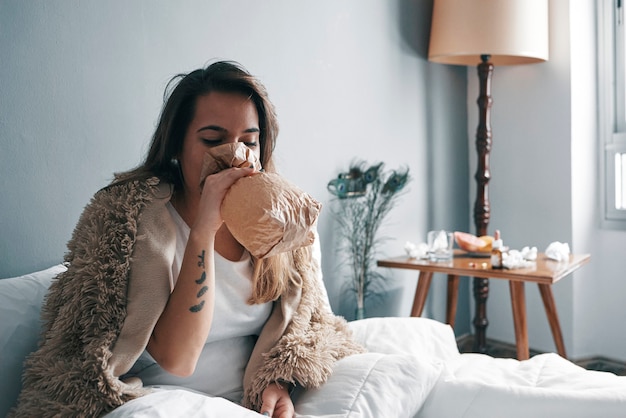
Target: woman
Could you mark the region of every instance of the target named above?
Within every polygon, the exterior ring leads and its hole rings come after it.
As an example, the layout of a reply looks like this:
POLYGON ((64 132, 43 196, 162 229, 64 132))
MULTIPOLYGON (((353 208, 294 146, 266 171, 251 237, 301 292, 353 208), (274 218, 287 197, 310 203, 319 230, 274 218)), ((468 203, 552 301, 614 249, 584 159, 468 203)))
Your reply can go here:
POLYGON ((146 159, 137 169, 118 175, 111 185, 97 193, 84 211, 68 245, 68 270, 53 283, 42 313, 45 324, 41 347, 29 357, 16 416, 32 416, 62 414, 100 415, 146 392, 142 385, 178 385, 224 397, 276 418, 292 417, 295 410, 288 391, 293 384, 316 388, 325 381, 335 360, 363 350, 352 341, 343 320, 332 315, 324 303, 324 293, 319 280, 320 269, 308 247, 260 260, 254 259, 232 235, 222 220, 219 207, 226 192, 236 180, 253 174, 253 168, 228 168, 199 181, 205 152, 214 146, 242 142, 258 157, 265 171, 275 171, 272 158, 278 130, 275 112, 262 85, 238 64, 218 61, 210 66, 176 77, 177 83, 167 98, 146 159))

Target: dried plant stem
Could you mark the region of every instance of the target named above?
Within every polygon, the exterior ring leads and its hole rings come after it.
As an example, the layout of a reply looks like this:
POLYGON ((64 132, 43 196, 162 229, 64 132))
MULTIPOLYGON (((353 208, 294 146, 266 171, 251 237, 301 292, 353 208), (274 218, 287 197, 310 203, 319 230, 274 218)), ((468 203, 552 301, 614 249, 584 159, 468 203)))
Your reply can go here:
POLYGON ((351 167, 350 173, 363 175, 367 186, 365 191, 356 197, 339 196, 334 200, 333 213, 338 223, 339 248, 344 255, 343 262, 349 266, 351 271, 351 288, 356 293, 357 312, 363 313, 366 298, 381 288, 384 276, 375 270, 375 264, 378 248, 384 239, 377 238, 377 234, 386 216, 396 203, 401 191, 408 180, 408 170, 399 172, 393 171, 385 176, 382 170, 382 163, 370 167, 366 172, 361 170, 362 164, 351 167))

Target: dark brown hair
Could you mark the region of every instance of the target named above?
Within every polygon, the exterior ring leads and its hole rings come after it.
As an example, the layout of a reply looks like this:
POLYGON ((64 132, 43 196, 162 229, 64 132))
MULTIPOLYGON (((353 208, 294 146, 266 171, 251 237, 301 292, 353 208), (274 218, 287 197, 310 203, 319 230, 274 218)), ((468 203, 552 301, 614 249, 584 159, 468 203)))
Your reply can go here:
POLYGON ((270 101, 265 87, 253 76, 239 64, 231 61, 220 61, 189 73, 177 75, 170 80, 164 93, 164 103, 157 127, 152 138, 149 150, 143 163, 134 169, 127 172, 116 174, 115 182, 146 178, 156 176, 173 184, 176 190, 182 187, 181 178, 174 158, 181 152, 186 131, 194 116, 198 97, 206 95, 213 91, 242 94, 248 96, 253 102, 258 112, 260 133, 259 139, 261 164, 265 171, 271 172, 275 171, 272 157, 279 129, 274 106, 270 101))
MULTIPOLYGON (((259 119, 260 137, 259 135, 261 165, 266 172, 276 172, 272 157, 279 129, 275 109, 268 97, 265 87, 239 64, 231 61, 221 61, 214 63, 203 69, 198 69, 187 74, 179 74, 170 80, 165 91, 163 108, 147 154, 143 163, 134 169, 123 173, 118 173, 113 184, 133 180, 138 180, 156 176, 174 185, 174 190, 182 189, 182 179, 175 158, 181 152, 186 131, 194 116, 198 97, 206 95, 213 91, 225 93, 238 93, 249 97, 255 105, 259 119)), ((303 248, 289 253, 283 253, 260 260, 253 257, 254 272, 253 277, 253 292, 247 303, 263 303, 275 300, 286 291, 290 283, 300 287, 304 276, 311 276, 310 280, 315 280, 314 271, 311 267, 311 248, 303 248)))

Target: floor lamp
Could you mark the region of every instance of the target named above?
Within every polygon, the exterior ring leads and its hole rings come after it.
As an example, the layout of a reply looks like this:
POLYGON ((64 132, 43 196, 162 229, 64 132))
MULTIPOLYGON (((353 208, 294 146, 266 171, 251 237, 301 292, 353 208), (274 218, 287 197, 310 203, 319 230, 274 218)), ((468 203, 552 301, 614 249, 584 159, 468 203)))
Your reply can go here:
MULTIPOLYGON (((479 120, 476 136, 476 148, 478 156, 478 163, 475 177, 477 188, 477 194, 474 207, 474 219, 477 236, 488 235, 490 212, 488 185, 491 175, 489 164, 489 158, 492 142, 490 111, 492 105, 491 82, 494 66, 538 63, 548 60, 548 0, 434 0, 428 57, 429 61, 445 64, 469 66, 477 66, 478 71, 480 91, 477 102, 479 109, 479 120)), ((474 350, 480 352, 486 352, 486 330, 488 323, 486 312, 486 305, 489 289, 488 279, 473 278, 473 291, 476 304, 473 324, 475 329, 474 350)))

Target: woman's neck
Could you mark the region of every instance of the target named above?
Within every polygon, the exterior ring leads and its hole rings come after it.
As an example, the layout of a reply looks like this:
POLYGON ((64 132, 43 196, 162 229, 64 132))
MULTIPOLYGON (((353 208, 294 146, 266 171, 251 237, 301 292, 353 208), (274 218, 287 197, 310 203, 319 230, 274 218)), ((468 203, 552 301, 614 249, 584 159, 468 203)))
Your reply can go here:
POLYGON ((197 214, 198 202, 192 203, 189 197, 186 197, 184 191, 175 191, 170 201, 170 202, 180 216, 190 228, 194 223, 197 214))
MULTIPOLYGON (((225 224, 222 224, 215 236, 215 251, 228 260, 233 261, 239 261, 243 255, 244 248, 233 236, 225 224)), ((171 203, 185 223, 191 228, 195 221, 197 214, 197 209, 200 202, 191 202, 191 198, 186 198, 182 192, 177 192, 172 196, 171 203)))

